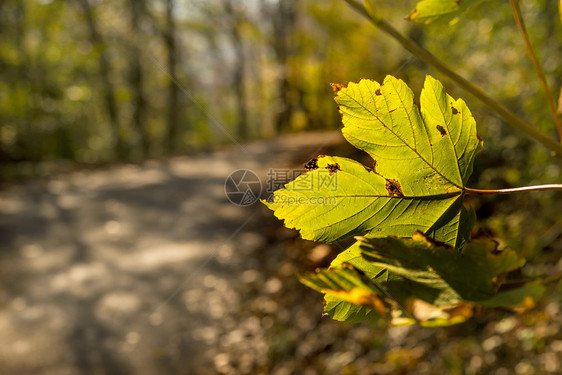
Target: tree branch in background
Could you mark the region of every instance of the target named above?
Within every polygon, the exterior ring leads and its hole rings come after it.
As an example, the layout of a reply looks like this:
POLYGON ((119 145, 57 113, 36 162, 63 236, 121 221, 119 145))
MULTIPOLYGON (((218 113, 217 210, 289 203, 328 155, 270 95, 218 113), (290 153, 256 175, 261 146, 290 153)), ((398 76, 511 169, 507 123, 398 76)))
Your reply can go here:
POLYGON ((357 0, 345 0, 348 4, 360 14, 369 20, 375 26, 389 35, 401 44, 405 48, 421 60, 432 66, 455 82, 464 89, 476 97, 488 107, 498 114, 509 124, 522 131, 548 148, 556 153, 558 157, 562 157, 562 145, 538 130, 535 126, 524 120, 504 106, 486 94, 483 90, 466 79, 453 71, 432 54, 421 46, 404 36, 388 23, 374 14, 373 9, 369 10, 357 0))
POLYGON ((562 121, 562 85, 561 87, 558 102, 557 116, 558 116, 559 121, 562 121))
POLYGON ((562 125, 559 118, 554 100, 552 95, 543 69, 535 53, 525 26, 521 13, 518 0, 510 0, 511 6, 517 26, 524 41, 527 52, 532 62, 547 100, 547 102, 554 120, 555 124, 560 139, 562 142, 562 125))

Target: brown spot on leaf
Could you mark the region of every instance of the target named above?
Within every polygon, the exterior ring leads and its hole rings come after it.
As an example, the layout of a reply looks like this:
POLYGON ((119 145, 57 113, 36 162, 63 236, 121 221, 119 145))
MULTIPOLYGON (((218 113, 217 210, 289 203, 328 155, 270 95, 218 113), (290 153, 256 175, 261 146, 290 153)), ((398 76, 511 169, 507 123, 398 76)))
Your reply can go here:
POLYGON ((347 84, 332 83, 330 84, 333 90, 335 96, 336 95, 337 95, 340 90, 347 87, 347 84))
POLYGON ((442 137, 446 136, 447 134, 447 133, 443 126, 439 125, 436 126, 437 129, 440 133, 442 137))
POLYGON ((327 169, 329 170, 329 174, 330 176, 334 174, 338 171, 341 171, 340 167, 338 163, 333 163, 335 164, 328 164, 326 168, 327 169))
POLYGON ((304 167, 307 171, 311 171, 317 169, 318 167, 318 163, 317 165, 318 159, 314 158, 305 164, 304 167))
POLYGON ((379 88, 375 91, 375 95, 379 96, 382 95, 380 88, 379 88))
POLYGON ((401 186, 398 180, 392 179, 386 179, 386 188, 389 195, 392 196, 403 197, 404 195, 402 191, 401 186))
POLYGON ((452 114, 454 115, 458 114, 458 110, 454 107, 450 107, 452 108, 452 114))

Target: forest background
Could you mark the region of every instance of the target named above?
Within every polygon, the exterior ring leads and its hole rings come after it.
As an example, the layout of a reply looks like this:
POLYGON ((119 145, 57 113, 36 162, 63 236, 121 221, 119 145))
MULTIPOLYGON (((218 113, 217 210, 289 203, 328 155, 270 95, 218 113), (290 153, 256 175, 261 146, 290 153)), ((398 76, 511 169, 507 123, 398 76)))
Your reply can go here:
MULTIPOLYGON (((454 97, 465 97, 478 123, 478 134, 486 141, 472 180, 489 189, 526 184, 553 183, 560 181, 560 164, 551 160, 550 152, 526 136, 511 129, 487 108, 410 54, 355 13, 343 1, 249 0, 245 1, 147 0, 87 1, 38 0, 16 1, 4 0, 0 2, 0 176, 3 182, 47 174, 62 170, 121 161, 136 161, 176 154, 192 154, 240 141, 271 137, 283 133, 337 128, 341 125, 329 84, 369 78, 381 81, 387 73, 400 77, 418 93, 426 73, 436 75, 454 97)), ((391 2, 379 1, 379 11, 387 20, 485 91, 548 134, 556 136, 546 102, 508 6, 481 4, 473 8, 459 21, 445 28, 440 24, 421 27, 404 20, 416 1, 391 2)), ((559 92, 562 69, 562 34, 556 1, 534 0, 521 3, 528 30, 555 96, 559 92)), ((542 219, 553 225, 557 218, 548 193, 505 198, 509 210, 523 207, 544 209, 540 225, 529 227, 518 214, 495 218, 495 230, 536 233, 533 229, 548 230, 542 219)), ((516 236, 532 250, 543 236, 516 236)), ((491 210, 482 209, 478 217, 484 220, 491 210)), ((496 198, 494 205, 502 205, 502 198, 496 198)))
MULTIPOLYGON (((82 170, 111 164, 138 163, 151 159, 163 160, 175 155, 195 155, 241 143, 291 133, 339 129, 341 122, 329 84, 369 78, 381 81, 388 73, 402 79, 418 94, 426 73, 438 78, 453 97, 463 97, 474 115, 484 147, 477 160, 469 186, 490 189, 561 182, 562 164, 543 146, 505 124, 498 116, 434 69, 422 63, 352 10, 343 0, 14 0, 0 0, 0 181, 5 185, 78 169, 82 170)), ((507 2, 482 2, 450 25, 419 26, 404 20, 417 1, 376 1, 386 20, 490 95, 555 139, 557 135, 546 101, 507 2)), ((508 245, 537 262, 526 268, 527 276, 547 274, 560 265, 559 254, 562 247, 562 200, 557 192, 544 192, 471 199, 479 220, 477 230, 493 235, 503 246, 508 245)), ((562 74, 562 29, 556 0, 526 0, 520 2, 527 29, 555 97, 559 94, 562 74)), ((535 325, 541 319, 539 314, 526 322, 535 325)), ((561 293, 553 293, 555 305, 559 306, 561 293)))

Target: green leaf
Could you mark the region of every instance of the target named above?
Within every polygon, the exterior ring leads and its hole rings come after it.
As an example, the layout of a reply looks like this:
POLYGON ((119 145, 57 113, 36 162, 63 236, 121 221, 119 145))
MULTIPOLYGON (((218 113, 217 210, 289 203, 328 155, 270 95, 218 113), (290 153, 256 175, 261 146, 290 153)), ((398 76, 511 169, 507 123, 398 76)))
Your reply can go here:
POLYGON ((359 323, 368 320, 373 325, 380 319, 380 315, 367 307, 358 305, 345 301, 340 298, 327 294, 324 296, 324 313, 329 316, 334 320, 343 321, 350 323, 359 323))
POLYGON ((475 122, 464 102, 448 96, 439 82, 428 75, 421 96, 421 111, 415 106, 413 93, 402 80, 387 76, 382 85, 374 81, 364 80, 344 87, 340 85, 335 99, 339 106, 344 126, 342 132, 350 143, 370 154, 374 160, 374 168, 370 169, 350 159, 324 156, 318 157, 313 169, 274 193, 273 201, 265 203, 288 227, 298 229, 304 239, 332 242, 365 232, 370 237, 382 237, 390 235, 409 237, 418 230, 430 234, 434 239, 460 248, 466 241, 473 223, 468 212, 462 208, 463 186, 470 175, 475 154, 481 148, 481 141, 477 138, 475 122))
POLYGON ((359 269, 367 276, 372 279, 379 277, 386 269, 386 268, 379 266, 373 264, 365 260, 361 253, 360 242, 356 242, 347 249, 339 254, 330 264, 330 268, 339 268, 346 264, 350 264, 357 269, 359 269))
MULTIPOLYGON (((359 306, 367 307, 375 312, 379 315, 385 315, 388 310, 387 304, 380 295, 380 287, 369 278, 350 265, 344 264, 341 268, 337 268, 328 270, 323 269, 301 278, 301 282, 310 287, 316 290, 336 298, 337 300, 344 301, 359 306)), ((358 312, 355 309, 354 313, 358 312)))
POLYGON ((479 0, 422 0, 417 3, 415 8, 407 19, 420 24, 429 24, 433 22, 449 22, 470 7, 476 4, 479 0))
POLYGON ((361 164, 349 159, 344 158, 323 156, 318 158, 317 164, 319 168, 302 175, 282 189, 275 192, 273 201, 265 204, 274 211, 277 217, 285 220, 285 226, 298 229, 304 239, 332 242, 347 238, 354 235, 372 231, 374 235, 381 236, 393 235, 410 236, 418 230, 427 230, 433 227, 438 220, 457 200, 462 192, 421 196, 404 196, 398 184, 390 182, 381 175, 368 170, 361 164), (330 175, 327 169, 331 166, 338 166, 338 171, 330 175))
POLYGON ((382 317, 387 317, 392 325, 401 325, 417 323, 426 326, 443 326, 459 323, 469 318, 472 314, 472 305, 463 303, 452 306, 446 306, 438 307, 427 303, 407 292, 408 284, 401 283, 402 278, 394 276, 371 280, 358 270, 344 263, 342 267, 319 271, 301 278, 302 282, 312 288, 326 294, 324 312, 328 315, 337 320, 353 323, 369 320, 373 325, 382 317), (389 292, 394 294, 397 298, 390 296, 389 292))
POLYGON ((475 155, 481 147, 481 141, 477 138, 475 120, 462 99, 455 100, 445 93, 442 83, 427 75, 421 97, 421 113, 415 104, 413 93, 402 80, 387 75, 382 85, 372 80, 362 80, 358 83, 350 83, 348 87, 340 90, 335 99, 340 106, 344 127, 342 131, 345 137, 350 143, 371 155, 375 161, 377 173, 388 179, 396 179, 402 187, 405 196, 417 196, 456 193, 460 192, 472 171, 472 166, 475 155))
POLYGON ((546 287, 539 282, 531 282, 520 287, 500 293, 480 303, 486 307, 516 307, 520 306, 526 308, 533 307, 538 299, 542 296, 546 289, 546 287))
POLYGON ((496 295, 498 277, 507 272, 521 267, 526 262, 517 255, 515 251, 507 249, 500 252, 496 250, 497 244, 492 241, 474 241, 466 245, 462 253, 448 246, 433 243, 421 233, 416 233, 412 239, 386 238, 361 240, 360 247, 363 257, 369 262, 377 266, 385 267, 390 272, 435 291, 433 294, 425 294, 425 301, 437 306, 458 304, 464 301, 475 302, 485 301, 496 295))
MULTIPOLYGON (((359 306, 329 294, 325 294, 324 299, 324 313, 331 317, 333 320, 344 321, 351 323, 356 323, 368 320, 373 324, 381 317, 365 306, 359 306)), ((372 279, 379 278, 379 280, 386 269, 368 262, 362 257, 358 242, 356 242, 347 249, 339 254, 330 264, 330 269, 342 268, 345 264, 349 264, 356 268, 361 270, 366 276, 372 279)))
POLYGON ((470 206, 468 210, 462 205, 462 201, 460 200, 455 204, 437 221, 433 227, 429 229, 426 233, 429 237, 435 240, 452 245, 459 250, 463 248, 466 243, 470 241, 472 229, 476 221, 476 215, 474 209, 470 206), (458 208, 460 204, 460 211, 458 208))
POLYGON ((496 242, 479 240, 467 244, 461 254, 451 247, 433 242, 423 234, 417 233, 410 239, 392 237, 371 239, 360 238, 358 242, 342 253, 333 261, 329 270, 322 270, 301 279, 305 284, 325 294, 325 313, 337 320, 352 322, 367 320, 375 321, 382 316, 388 317, 391 325, 399 325, 416 323, 430 327, 451 325, 463 322, 472 316, 474 306, 520 308, 531 308, 545 290, 541 282, 532 282, 511 290, 498 292, 505 274, 522 266, 526 262, 510 249, 498 251, 496 242), (363 274, 362 269, 370 270, 363 274), (358 255, 363 257, 362 261, 358 259, 358 255))

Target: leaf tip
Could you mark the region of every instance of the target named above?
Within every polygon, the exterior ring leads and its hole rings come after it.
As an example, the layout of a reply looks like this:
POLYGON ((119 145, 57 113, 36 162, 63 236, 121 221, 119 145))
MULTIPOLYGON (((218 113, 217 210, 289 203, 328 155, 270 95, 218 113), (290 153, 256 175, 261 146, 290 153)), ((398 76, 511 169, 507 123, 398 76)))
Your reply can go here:
POLYGON ((410 14, 404 17, 404 20, 412 22, 415 22, 416 14, 419 12, 416 6, 410 13, 410 14))

